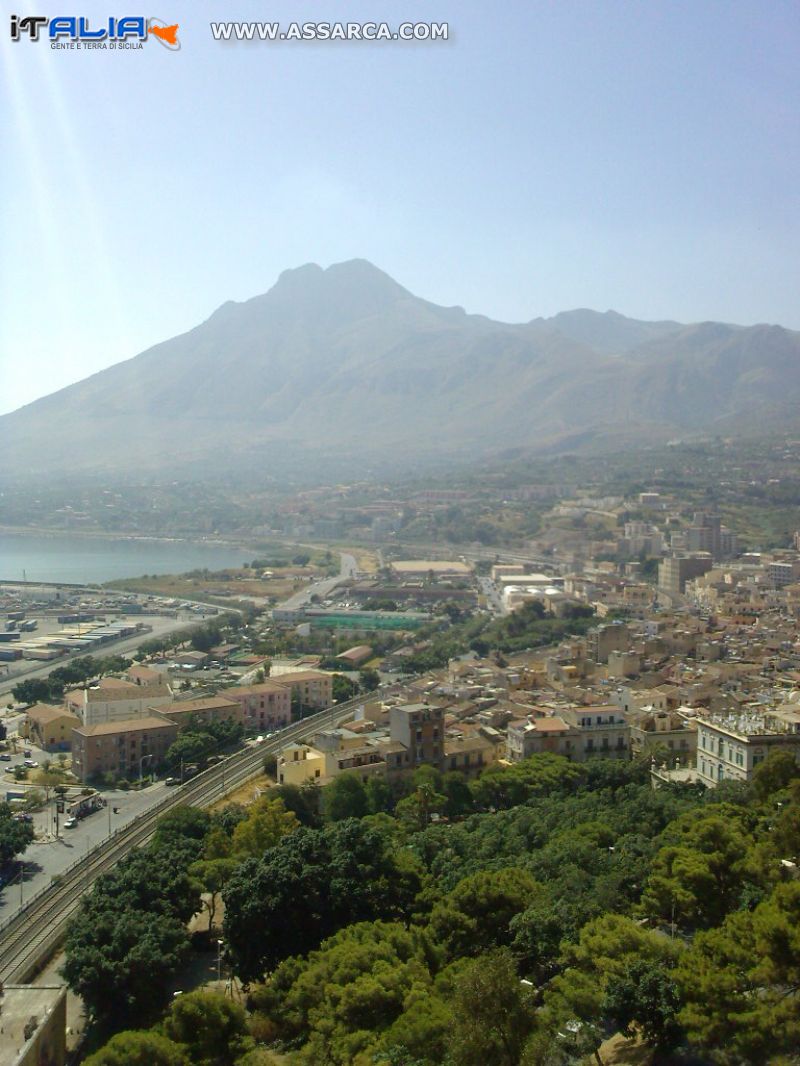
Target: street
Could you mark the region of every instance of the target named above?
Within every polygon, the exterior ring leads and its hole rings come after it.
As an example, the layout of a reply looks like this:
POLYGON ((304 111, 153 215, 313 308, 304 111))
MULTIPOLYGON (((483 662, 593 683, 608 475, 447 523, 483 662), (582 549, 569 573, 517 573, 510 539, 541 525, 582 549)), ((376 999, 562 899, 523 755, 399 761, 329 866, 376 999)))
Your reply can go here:
POLYGON ((311 597, 315 595, 322 599, 329 595, 332 590, 345 581, 355 578, 357 571, 357 562, 354 556, 346 553, 340 553, 341 564, 340 572, 337 576, 312 583, 295 593, 288 599, 279 605, 277 609, 282 610, 297 610, 310 604, 311 597))
MULTIPOLYGON (((5 876, 12 879, 0 889, 0 923, 9 918, 27 901, 50 884, 53 877, 62 873, 95 846, 108 839, 111 834, 123 829, 139 815, 154 806, 164 796, 165 786, 163 782, 158 782, 140 791, 101 790, 108 807, 90 814, 80 820, 74 828, 64 828, 64 816, 59 815, 59 837, 55 840, 55 798, 53 793, 44 810, 34 814, 34 826, 38 834, 48 833, 48 838, 32 843, 21 858, 10 864, 5 876), (24 871, 24 879, 20 885, 20 870, 24 871)), ((33 758, 41 763, 42 758, 51 757, 32 748, 33 758)))

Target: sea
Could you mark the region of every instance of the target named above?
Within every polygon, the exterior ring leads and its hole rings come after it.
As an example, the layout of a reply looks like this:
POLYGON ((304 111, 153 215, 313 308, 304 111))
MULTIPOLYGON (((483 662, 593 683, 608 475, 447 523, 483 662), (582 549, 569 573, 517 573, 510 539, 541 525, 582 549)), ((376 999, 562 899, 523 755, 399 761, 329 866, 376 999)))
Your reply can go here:
POLYGON ((197 542, 167 539, 107 537, 19 532, 1 532, 0 537, 0 581, 19 581, 56 583, 99 584, 116 579, 185 572, 197 569, 219 570, 239 566, 257 556, 255 550, 214 542, 197 542))

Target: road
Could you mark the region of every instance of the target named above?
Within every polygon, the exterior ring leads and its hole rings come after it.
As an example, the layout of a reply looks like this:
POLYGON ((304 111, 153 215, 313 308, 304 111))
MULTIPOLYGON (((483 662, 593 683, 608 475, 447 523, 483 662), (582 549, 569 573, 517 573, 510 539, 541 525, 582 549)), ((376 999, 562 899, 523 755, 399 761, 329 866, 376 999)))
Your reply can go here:
POLYGON ((298 610, 311 602, 311 598, 315 595, 324 600, 334 588, 346 581, 355 578, 357 573, 357 562, 354 556, 346 553, 340 553, 340 572, 337 576, 312 583, 299 591, 278 606, 278 610, 298 610))
MULTIPOLYGON (((27 896, 27 903, 0 926, 0 980, 12 983, 25 982, 61 943, 68 918, 78 907, 81 897, 99 875, 110 869, 133 848, 147 843, 152 836, 159 817, 174 807, 184 804, 204 807, 240 787, 244 782, 260 773, 265 755, 276 754, 287 742, 307 740, 322 728, 327 728, 347 720, 361 700, 356 699, 330 708, 286 728, 266 742, 231 756, 178 788, 162 788, 157 801, 148 809, 137 814, 133 807, 129 808, 130 820, 124 823, 122 813, 112 836, 92 848, 91 838, 76 837, 68 862, 55 881, 42 877, 36 896, 27 896), (88 853, 79 855, 82 842, 88 853)), ((90 816, 98 825, 109 816, 103 811, 90 816)), ((26 882, 22 892, 35 891, 35 886, 26 882)), ((387 687, 380 694, 389 695, 397 687, 387 687)))

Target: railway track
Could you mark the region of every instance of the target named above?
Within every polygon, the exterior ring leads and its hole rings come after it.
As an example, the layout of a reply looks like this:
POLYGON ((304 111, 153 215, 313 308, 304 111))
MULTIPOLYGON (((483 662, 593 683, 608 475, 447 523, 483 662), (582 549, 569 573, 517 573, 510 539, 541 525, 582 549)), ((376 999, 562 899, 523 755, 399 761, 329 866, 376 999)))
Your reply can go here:
POLYGON ((0 926, 0 980, 5 983, 26 983, 52 955, 62 941, 69 919, 77 908, 81 898, 99 876, 108 871, 133 849, 144 845, 153 837, 158 820, 168 811, 182 805, 206 806, 230 793, 260 772, 265 755, 275 754, 288 743, 308 739, 322 728, 334 726, 351 718, 359 699, 329 708, 281 730, 279 735, 255 747, 228 757, 170 793, 158 804, 100 844, 56 878, 24 907, 0 926))

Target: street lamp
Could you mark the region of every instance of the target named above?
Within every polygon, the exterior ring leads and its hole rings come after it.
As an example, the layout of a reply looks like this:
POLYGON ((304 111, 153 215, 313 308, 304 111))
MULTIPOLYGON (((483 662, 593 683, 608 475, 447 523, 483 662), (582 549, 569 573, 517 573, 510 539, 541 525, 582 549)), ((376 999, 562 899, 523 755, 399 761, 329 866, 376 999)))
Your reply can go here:
POLYGON ((146 760, 152 760, 154 756, 151 754, 146 754, 141 757, 139 761, 139 780, 140 786, 142 781, 143 763, 146 760))

